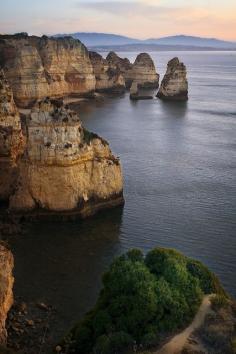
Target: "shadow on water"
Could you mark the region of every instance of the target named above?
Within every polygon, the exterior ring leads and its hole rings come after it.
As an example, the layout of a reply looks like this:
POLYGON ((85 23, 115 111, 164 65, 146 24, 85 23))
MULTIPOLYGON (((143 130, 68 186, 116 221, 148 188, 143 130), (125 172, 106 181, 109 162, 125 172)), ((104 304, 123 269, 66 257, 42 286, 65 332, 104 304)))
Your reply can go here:
POLYGON ((159 100, 160 107, 161 113, 163 113, 166 117, 174 119, 178 119, 185 118, 188 110, 188 102, 177 102, 165 101, 159 100))
POLYGON ((47 222, 40 222, 32 224, 25 235, 11 239, 11 244, 15 259, 15 295, 27 302, 37 302, 41 301, 54 306, 57 310, 57 316, 55 328, 51 328, 54 339, 59 339, 71 325, 94 305, 101 285, 101 276, 115 255, 121 253, 119 237, 122 220, 123 208, 117 208, 105 212, 101 212, 97 215, 88 219, 74 222, 57 222, 53 223, 47 222))

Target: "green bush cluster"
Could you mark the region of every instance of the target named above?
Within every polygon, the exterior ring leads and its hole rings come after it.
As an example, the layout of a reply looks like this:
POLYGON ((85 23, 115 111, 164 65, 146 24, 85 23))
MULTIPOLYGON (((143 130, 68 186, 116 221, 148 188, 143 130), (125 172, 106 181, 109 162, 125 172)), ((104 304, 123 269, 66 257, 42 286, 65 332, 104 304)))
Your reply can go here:
POLYGON ((96 304, 93 310, 89 312, 79 324, 75 326, 65 339, 64 344, 67 348, 67 352, 104 354, 117 353, 130 349, 135 345, 144 348, 148 348, 158 343, 159 336, 182 327, 191 321, 201 302, 204 294, 223 292, 216 277, 205 267, 201 263, 186 257, 176 250, 157 248, 150 251, 145 258, 140 250, 134 249, 115 259, 110 268, 103 276, 103 286, 96 304))

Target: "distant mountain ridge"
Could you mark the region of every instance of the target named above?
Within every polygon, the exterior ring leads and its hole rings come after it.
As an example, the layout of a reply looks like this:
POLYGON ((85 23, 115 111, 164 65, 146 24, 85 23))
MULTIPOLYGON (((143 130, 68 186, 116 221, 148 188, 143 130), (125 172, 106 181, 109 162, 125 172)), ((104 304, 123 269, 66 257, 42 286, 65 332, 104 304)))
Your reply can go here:
POLYGON ((71 36, 76 39, 78 39, 82 42, 87 46, 91 47, 95 46, 112 45, 123 45, 130 44, 139 43, 143 42, 141 40, 128 37, 120 35, 103 33, 95 33, 79 32, 75 32, 77 33, 63 34, 58 34, 53 37, 58 37, 71 36))
POLYGON ((146 45, 177 46, 206 48, 223 49, 236 49, 236 42, 225 41, 214 38, 207 38, 192 36, 182 35, 178 35, 159 38, 152 38, 143 40, 137 39, 115 34, 101 33, 77 32, 76 33, 64 34, 58 34, 53 37, 58 37, 71 36, 79 40, 89 47, 119 46, 136 45, 146 45))

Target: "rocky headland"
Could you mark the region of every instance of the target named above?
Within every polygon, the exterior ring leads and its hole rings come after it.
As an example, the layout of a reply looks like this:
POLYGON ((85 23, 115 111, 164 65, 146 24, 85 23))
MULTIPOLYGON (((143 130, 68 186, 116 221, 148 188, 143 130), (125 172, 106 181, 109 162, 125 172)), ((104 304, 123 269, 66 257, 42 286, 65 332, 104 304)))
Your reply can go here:
POLYGON ((94 213, 98 209, 123 203, 123 183, 120 162, 112 153, 107 142, 97 135, 86 130, 82 125, 77 113, 59 103, 45 99, 33 108, 30 115, 26 120, 27 139, 24 154, 19 164, 19 173, 14 194, 10 198, 10 210, 25 212, 35 210, 42 210, 65 213, 72 212, 83 216, 94 213))
POLYGON ((168 62, 166 72, 157 95, 157 97, 164 100, 183 101, 188 101, 188 88, 187 73, 186 66, 176 57, 168 62))
POLYGON ((84 45, 78 40, 73 39, 72 37, 56 38, 29 36, 25 33, 16 35, 0 35, 0 64, 3 68, 6 76, 13 91, 14 98, 17 105, 23 107, 31 106, 37 101, 47 96, 54 97, 59 97, 74 94, 79 95, 92 93, 95 89, 95 78, 88 51, 84 45))
POLYGON ((139 54, 133 64, 126 58, 120 58, 115 52, 110 52, 105 60, 100 54, 93 52, 89 52, 85 46, 78 40, 71 37, 56 38, 44 36, 40 37, 27 35, 27 33, 20 33, 13 35, 0 35, 0 65, 4 70, 7 79, 12 89, 15 102, 18 106, 24 108, 33 106, 40 100, 46 97, 56 98, 72 96, 81 97, 88 97, 93 95, 94 91, 102 91, 119 93, 124 91, 125 87, 130 88, 134 80, 138 81, 140 88, 158 88, 159 82, 159 76, 156 71, 154 63, 149 54, 145 53, 139 54))

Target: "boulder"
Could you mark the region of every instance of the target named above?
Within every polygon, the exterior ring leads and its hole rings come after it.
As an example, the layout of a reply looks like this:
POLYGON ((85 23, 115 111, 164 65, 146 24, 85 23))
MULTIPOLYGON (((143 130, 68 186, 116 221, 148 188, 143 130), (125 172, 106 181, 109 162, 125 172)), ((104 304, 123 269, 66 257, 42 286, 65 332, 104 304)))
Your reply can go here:
POLYGON ((162 81, 157 97, 164 100, 184 101, 188 100, 188 86, 186 66, 176 57, 168 62, 167 66, 167 70, 165 75, 162 81))
POLYGON ((96 91, 101 92, 108 92, 121 93, 125 91, 125 81, 123 76, 118 66, 114 66, 110 65, 108 61, 105 59, 99 54, 95 52, 90 51, 89 54, 90 59, 93 67, 96 80, 96 84, 95 87, 96 91))

